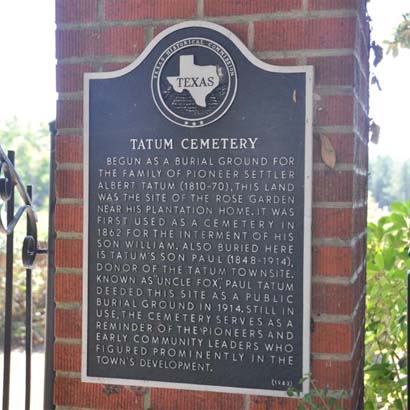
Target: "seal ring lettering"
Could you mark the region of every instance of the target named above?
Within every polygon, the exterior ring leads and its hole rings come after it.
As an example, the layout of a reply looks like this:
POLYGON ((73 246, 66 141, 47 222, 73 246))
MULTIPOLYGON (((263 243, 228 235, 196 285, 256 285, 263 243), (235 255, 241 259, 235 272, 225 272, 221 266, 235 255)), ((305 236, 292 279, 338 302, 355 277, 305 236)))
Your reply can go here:
POLYGON ((200 37, 192 37, 180 40, 174 43, 163 52, 154 65, 151 81, 151 89, 154 102, 162 115, 175 124, 191 128, 203 127, 216 121, 228 111, 232 104, 236 95, 238 82, 236 68, 232 58, 223 46, 213 40, 200 37))

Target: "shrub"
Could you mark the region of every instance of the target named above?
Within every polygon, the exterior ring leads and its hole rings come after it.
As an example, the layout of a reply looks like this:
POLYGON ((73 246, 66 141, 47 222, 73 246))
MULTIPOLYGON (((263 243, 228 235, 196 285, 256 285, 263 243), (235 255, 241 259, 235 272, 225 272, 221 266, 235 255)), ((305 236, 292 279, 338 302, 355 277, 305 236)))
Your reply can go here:
POLYGON ((381 409, 386 410, 394 409, 405 410, 407 401, 406 336, 407 312, 407 286, 406 273, 410 268, 409 250, 410 244, 410 202, 390 204, 391 214, 382 217, 375 223, 368 223, 367 285, 365 341, 366 352, 365 357, 365 410, 381 409))

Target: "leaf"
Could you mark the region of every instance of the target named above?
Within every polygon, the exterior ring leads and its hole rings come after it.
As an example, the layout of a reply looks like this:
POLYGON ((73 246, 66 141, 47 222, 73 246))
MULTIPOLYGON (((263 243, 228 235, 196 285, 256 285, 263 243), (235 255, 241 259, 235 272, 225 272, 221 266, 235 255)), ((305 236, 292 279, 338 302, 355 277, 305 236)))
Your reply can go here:
POLYGON ((407 226, 406 220, 405 219, 402 215, 396 214, 392 214, 390 217, 391 221, 394 223, 394 227, 395 229, 399 228, 403 228, 407 226))
POLYGON ((399 214, 408 216, 409 211, 408 210, 405 204, 400 202, 395 202, 391 203, 390 206, 389 206, 392 212, 399 213, 399 214))
POLYGON ((393 267, 395 260, 396 257, 394 249, 390 248, 388 248, 383 250, 383 255, 384 265, 385 269, 389 270, 393 267))
POLYGON ((382 60, 383 58, 383 48, 374 41, 373 40, 371 44, 371 48, 373 51, 374 55, 374 59, 373 64, 375 68, 382 60))
POLYGON ((378 77, 377 79, 376 75, 373 75, 371 79, 371 84, 375 84, 380 92, 381 90, 382 92, 382 89, 379 82, 378 77))
POLYGON ((296 392, 295 389, 291 388, 290 387, 287 391, 287 395, 290 397, 292 397, 296 396, 296 392))
POLYGON ((397 410, 404 410, 403 407, 401 400, 397 399, 394 402, 394 404, 397 410))
POLYGON ((380 126, 373 121, 371 121, 369 130, 371 135, 370 139, 372 143, 373 143, 376 145, 378 144, 380 136, 380 126))
POLYGON ((327 136, 323 135, 320 135, 321 147, 321 157, 324 163, 330 168, 334 169, 336 164, 336 153, 332 144, 330 140, 327 136))
POLYGON ((378 270, 383 270, 384 268, 384 262, 383 255, 380 253, 379 253, 375 255, 374 259, 376 266, 378 270))

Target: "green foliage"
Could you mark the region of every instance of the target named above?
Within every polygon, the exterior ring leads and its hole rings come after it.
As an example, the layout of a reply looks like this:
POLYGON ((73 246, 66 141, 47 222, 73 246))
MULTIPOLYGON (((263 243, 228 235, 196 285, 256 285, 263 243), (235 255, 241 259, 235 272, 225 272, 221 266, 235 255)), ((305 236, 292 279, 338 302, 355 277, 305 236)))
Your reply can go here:
POLYGON ((393 40, 384 42, 388 45, 387 54, 392 53, 395 58, 399 52, 399 48, 405 48, 410 49, 410 13, 403 14, 403 21, 396 27, 393 40))
POLYGON ((410 260, 408 254, 410 243, 410 202, 390 204, 391 214, 382 217, 375 223, 368 223, 367 288, 365 342, 366 347, 365 360, 365 409, 402 410, 406 408, 407 395, 406 348, 407 300, 406 271, 410 269, 410 260))
POLYGON ((303 377, 299 383, 302 384, 309 379, 310 387, 310 392, 304 395, 302 395, 301 391, 295 388, 289 388, 287 392, 289 397, 297 398, 301 401, 298 407, 299 410, 343 410, 343 400, 346 395, 344 391, 331 393, 327 386, 323 388, 319 387, 316 380, 312 379, 310 374, 303 377))
POLYGON ((50 134, 47 126, 43 125, 36 129, 28 125, 22 125, 15 117, 13 119, 0 124, 0 143, 3 149, 15 151, 15 166, 22 182, 26 185, 32 185, 34 193, 34 204, 37 209, 46 207, 48 202, 49 178, 49 163, 50 151, 49 146, 50 134))

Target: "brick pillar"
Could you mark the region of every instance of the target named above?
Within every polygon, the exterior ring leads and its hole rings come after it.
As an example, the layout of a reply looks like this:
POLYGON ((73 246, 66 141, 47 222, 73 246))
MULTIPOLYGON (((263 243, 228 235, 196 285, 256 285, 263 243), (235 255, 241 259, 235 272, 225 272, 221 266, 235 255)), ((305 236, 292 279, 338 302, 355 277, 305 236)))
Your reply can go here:
POLYGON ((58 410, 108 409, 197 410, 273 410, 296 409, 296 400, 227 394, 158 389, 148 389, 80 383, 81 332, 82 232, 82 147, 83 72, 116 70, 131 63, 154 36, 167 26, 189 19, 201 19, 218 23, 233 31, 261 59, 274 64, 299 65, 309 64, 315 66, 315 85, 313 215, 312 343, 311 365, 313 376, 320 386, 328 385, 331 390, 348 392, 348 398, 344 402, 344 409, 362 409, 363 383, 363 349, 367 176, 368 53, 369 35, 364 0, 57 0, 57 89, 58 93, 56 157, 58 164, 56 179, 57 205, 55 215, 55 224, 58 237, 56 245, 55 310, 55 405, 58 410), (322 160, 321 147, 327 140, 337 154, 335 168, 328 168, 322 160))

